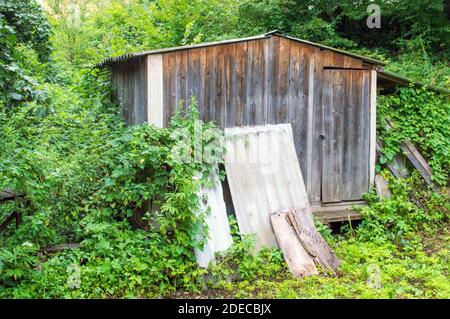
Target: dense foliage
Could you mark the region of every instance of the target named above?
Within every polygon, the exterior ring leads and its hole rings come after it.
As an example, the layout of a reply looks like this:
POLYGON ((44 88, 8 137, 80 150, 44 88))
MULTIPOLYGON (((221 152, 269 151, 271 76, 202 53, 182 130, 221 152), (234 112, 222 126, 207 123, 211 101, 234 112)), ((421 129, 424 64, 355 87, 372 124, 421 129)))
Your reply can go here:
POLYGON ((48 59, 50 52, 49 36, 51 31, 49 23, 40 6, 35 1, 11 1, 7 0, 0 2, 0 87, 1 91, 0 98, 0 109, 12 107, 21 101, 42 98, 43 93, 36 89, 36 82, 31 73, 20 61, 26 59, 28 54, 36 54, 41 63, 48 59), (31 48, 33 53, 26 49, 27 47, 31 48))
MULTIPOLYGON (((173 149, 179 147, 180 131, 191 134, 199 122, 194 99, 188 113, 178 113, 167 130, 145 125, 126 128, 110 98, 109 73, 91 67, 104 58, 128 52, 257 34, 277 29, 295 36, 373 56, 391 62, 387 67, 428 84, 448 86, 450 71, 447 63, 450 26, 444 1, 380 1, 382 28, 368 31, 365 23, 368 1, 348 1, 332 4, 328 1, 256 0, 134 0, 128 1, 44 0, 46 12, 33 0, 0 1, 0 188, 9 187, 25 194, 25 199, 0 206, 0 222, 14 210, 23 213, 23 222, 17 230, 12 225, 0 234, 0 297, 115 297, 157 297, 184 291, 209 295, 248 297, 448 297, 448 194, 427 189, 414 174, 409 180, 396 180, 386 172, 393 195, 389 200, 381 200, 371 191, 367 196, 368 206, 361 211, 365 218, 359 226, 345 224, 340 235, 333 234, 326 225, 316 224, 343 262, 339 277, 322 276, 298 280, 290 277, 280 251, 267 249, 253 255, 253 238, 239 234, 235 220, 231 219, 234 243, 229 251, 217 257, 217 263, 205 270, 196 266, 193 249, 202 246, 201 234, 208 234, 202 222, 207 211, 200 211, 198 188, 210 182, 212 166, 204 162, 179 162, 173 155, 173 149), (42 247, 64 243, 81 243, 80 247, 53 254, 37 255, 42 247)), ((436 183, 444 187, 448 181, 449 159, 449 100, 421 88, 404 88, 380 99, 378 111, 379 129, 385 145, 379 168, 399 152, 399 143, 407 138, 417 144, 432 166, 436 183), (387 117, 394 122, 394 129, 385 131, 383 122, 387 117)), ((214 144, 217 137, 214 124, 202 124, 202 149, 214 144)), ((193 156, 199 145, 182 143, 193 156)))
POLYGON ((433 179, 442 185, 446 185, 448 181, 448 173, 450 169, 450 132, 449 127, 450 105, 448 97, 443 97, 423 88, 401 88, 396 95, 380 96, 378 106, 379 110, 378 127, 384 142, 383 152, 384 156, 380 158, 381 163, 390 162, 396 154, 400 153, 400 144, 406 139, 408 139, 419 147, 421 153, 428 159, 433 171, 433 179), (393 126, 390 130, 385 127, 388 123, 393 126))

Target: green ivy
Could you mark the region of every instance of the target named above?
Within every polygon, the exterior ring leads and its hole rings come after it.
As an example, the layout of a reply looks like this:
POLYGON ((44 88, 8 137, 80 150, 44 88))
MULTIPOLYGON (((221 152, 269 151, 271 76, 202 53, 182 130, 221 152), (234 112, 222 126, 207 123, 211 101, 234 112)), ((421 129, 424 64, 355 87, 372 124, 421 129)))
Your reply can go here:
POLYGON ((409 139, 412 143, 416 145, 423 156, 428 160, 433 172, 432 179, 440 185, 445 185, 448 181, 448 174, 450 167, 450 104, 447 96, 441 96, 423 87, 421 88, 399 88, 396 94, 384 96, 380 96, 378 101, 377 124, 380 136, 384 144, 383 151, 383 155, 380 159, 381 164, 391 161, 400 152, 400 145, 405 139, 409 139), (387 120, 391 121, 393 125, 393 129, 386 129, 387 120))

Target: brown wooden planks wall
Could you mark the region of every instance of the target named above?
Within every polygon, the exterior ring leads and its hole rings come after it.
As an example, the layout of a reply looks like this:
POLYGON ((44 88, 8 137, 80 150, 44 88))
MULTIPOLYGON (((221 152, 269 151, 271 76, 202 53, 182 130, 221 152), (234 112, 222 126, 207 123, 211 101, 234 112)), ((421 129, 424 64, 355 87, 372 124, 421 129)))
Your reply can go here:
POLYGON ((364 70, 336 69, 324 70, 324 80, 322 93, 323 97, 323 112, 324 134, 322 162, 322 202, 336 202, 356 200, 360 199, 362 194, 368 191, 369 185, 369 147, 370 141, 369 137, 370 127, 369 108, 370 94, 369 90, 370 80, 370 71, 364 70))
MULTIPOLYGON (((315 130, 321 128, 319 123, 312 123, 320 110, 320 102, 312 104, 309 94, 315 94, 311 81, 318 82, 321 74, 314 64, 313 55, 321 55, 322 51, 317 48, 280 37, 274 36, 269 38, 194 49, 174 51, 163 54, 164 76, 164 107, 167 111, 164 122, 166 126, 182 99, 185 108, 191 95, 196 96, 202 116, 205 121, 213 120, 222 127, 284 123, 292 123, 296 149, 305 178, 314 179, 315 182, 309 181, 310 185, 320 181, 320 177, 313 174, 306 174, 309 165, 317 165, 319 161, 312 162, 307 160, 309 155, 317 159, 321 155, 312 153, 321 152, 321 148, 312 145, 321 141, 316 137, 321 134, 315 130)), ((320 189, 315 187, 313 196, 311 191, 311 199, 320 202, 320 189)), ((321 58, 315 57, 320 66, 321 58)), ((320 88, 320 83, 315 86, 320 88)))
POLYGON ((357 152, 365 156, 366 131, 361 129, 361 125, 368 125, 368 97, 370 92, 362 88, 368 80, 365 76, 352 76, 358 72, 362 74, 369 71, 358 70, 366 67, 361 60, 311 45, 294 41, 278 36, 273 36, 268 38, 174 51, 163 53, 163 62, 164 126, 168 122, 182 100, 182 107, 186 108, 191 95, 195 95, 204 121, 214 121, 221 127, 247 126, 267 124, 288 123, 292 125, 295 146, 311 203, 320 203, 328 186, 335 201, 360 198, 355 189, 359 187, 365 188, 364 172, 357 178, 358 182, 351 186, 354 177, 353 170, 365 171, 364 162, 354 163, 353 157, 357 152), (332 78, 325 76, 335 68, 349 68, 351 76, 339 76, 332 78), (324 187, 323 172, 335 181, 324 187), (326 141, 326 136, 330 131, 336 137, 331 144, 326 141), (336 154, 334 162, 324 162, 324 156, 330 157, 331 153, 336 154), (341 189, 330 189, 337 183, 341 183, 345 180, 347 184, 341 189), (361 103, 361 109, 353 109, 350 104, 361 103), (324 95, 323 90, 328 86, 329 93, 324 95), (331 101, 336 104, 336 109, 332 109, 331 101), (354 165, 364 165, 357 169, 354 165))
POLYGON ((119 103, 122 115, 128 125, 140 124, 147 122, 147 61, 145 57, 141 57, 113 65, 113 76, 112 81, 115 98, 119 103))

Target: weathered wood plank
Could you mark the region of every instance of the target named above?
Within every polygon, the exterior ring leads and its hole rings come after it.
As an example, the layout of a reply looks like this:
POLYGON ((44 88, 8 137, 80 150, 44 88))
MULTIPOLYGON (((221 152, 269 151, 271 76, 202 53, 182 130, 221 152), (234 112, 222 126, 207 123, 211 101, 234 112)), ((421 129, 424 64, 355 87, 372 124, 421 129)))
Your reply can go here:
POLYGON ((128 68, 129 63, 125 63, 121 64, 121 87, 120 85, 121 91, 121 112, 126 123, 128 124, 129 120, 128 112, 129 108, 128 99, 129 92, 128 91, 129 88, 128 83, 128 73, 129 75, 128 68))
POLYGON ((269 123, 270 99, 270 94, 272 83, 272 73, 271 73, 273 62, 272 52, 271 49, 273 45, 272 42, 272 38, 267 39, 263 42, 264 60, 265 61, 264 68, 264 84, 263 88, 264 96, 263 98, 264 102, 264 113, 262 119, 261 124, 265 124, 269 123))
POLYGON ((322 223, 327 224, 334 222, 346 222, 355 220, 359 220, 363 219, 361 213, 351 210, 343 210, 339 211, 335 210, 330 212, 314 211, 313 214, 315 217, 319 219, 322 223))
POLYGON ((214 90, 214 104, 213 111, 211 114, 211 119, 215 121, 220 125, 218 126, 223 126, 225 122, 226 118, 226 109, 227 105, 223 103, 224 101, 223 95, 224 95, 226 88, 223 81, 224 79, 224 55, 223 48, 217 48, 215 53, 214 72, 214 90))
POLYGON ((270 215, 270 218, 273 229, 278 245, 282 251, 285 260, 288 265, 290 271, 294 276, 299 277, 314 275, 319 274, 313 260, 299 241, 293 228, 290 224, 285 211, 281 213, 274 213, 270 215))
POLYGON ((305 169, 306 163, 302 160, 307 158, 303 155, 306 151, 306 143, 301 143, 301 132, 306 123, 301 118, 305 112, 301 112, 306 108, 303 103, 304 87, 305 67, 304 69, 305 62, 301 50, 292 43, 290 46, 289 74, 288 85, 288 103, 287 122, 291 123, 293 135, 299 138, 294 139, 294 142, 298 158, 300 159, 300 165, 305 178, 306 176, 306 171, 305 169))
POLYGON ((417 170, 428 185, 432 185, 433 183, 431 178, 432 174, 432 170, 430 166, 417 149, 409 140, 405 140, 400 146, 403 153, 417 170))
POLYGON ((16 194, 14 191, 6 189, 2 189, 4 190, 0 190, 0 203, 3 202, 11 200, 13 200, 19 197, 23 197, 25 195, 21 194, 16 194))
POLYGON ((139 79, 140 101, 140 123, 147 123, 148 121, 148 109, 147 111, 148 103, 148 89, 147 91, 148 85, 148 71, 147 69, 148 65, 146 57, 142 57, 141 59, 140 57, 140 70, 139 79))
POLYGON ((324 109, 323 118, 324 131, 322 175, 322 202, 339 202, 341 199, 341 177, 340 158, 341 154, 340 149, 341 144, 340 139, 342 120, 342 114, 339 114, 342 107, 338 98, 342 95, 342 78, 339 73, 333 70, 325 70, 324 75, 323 98, 323 105, 324 109))
POLYGON ((213 57, 211 54, 212 48, 207 48, 209 49, 204 49, 204 61, 202 60, 203 65, 202 68, 202 72, 204 73, 203 82, 204 83, 203 96, 204 113, 202 117, 205 122, 216 121, 215 114, 215 104, 211 102, 211 92, 213 89, 213 71, 214 73, 213 64, 213 57))
POLYGON ((382 175, 378 174, 377 174, 374 181, 377 195, 381 198, 384 199, 389 199, 391 196, 392 195, 390 191, 388 186, 388 182, 382 175))
POLYGON ((222 114, 223 112, 222 119, 224 128, 230 126, 228 125, 233 125, 231 119, 230 115, 231 111, 231 101, 230 97, 231 93, 231 77, 233 65, 233 61, 231 54, 233 54, 232 47, 230 46, 223 47, 224 62, 223 74, 221 82, 222 100, 222 114))
POLYGON ((268 75, 271 79, 268 89, 268 105, 267 124, 277 124, 277 115, 278 93, 278 81, 280 66, 278 62, 279 60, 278 58, 280 49, 279 44, 279 37, 271 37, 269 47, 269 64, 268 75))
POLYGON ((355 125, 354 125, 352 133, 352 145, 351 186, 351 191, 348 197, 342 198, 345 200, 357 200, 361 199, 362 194, 368 191, 369 187, 369 166, 370 156, 369 152, 370 138, 369 87, 369 75, 368 71, 360 70, 354 70, 352 71, 345 71, 353 73, 352 89, 352 93, 354 101, 354 107, 355 111, 354 120, 355 125))
POLYGON ((279 46, 277 60, 277 65, 278 73, 276 78, 277 82, 276 94, 275 119, 276 123, 288 123, 288 108, 289 98, 288 94, 290 73, 291 70, 289 66, 290 64, 290 47, 291 41, 284 38, 279 38, 279 46))
POLYGON ((369 147, 370 143, 369 76, 369 71, 361 70, 325 69, 324 74, 325 81, 323 87, 323 118, 324 132, 322 168, 322 202, 338 202, 342 200, 358 200, 364 192, 368 192, 369 184, 369 164, 370 156, 369 147))
POLYGON ((229 121, 229 126, 237 126, 238 124, 239 113, 238 106, 238 98, 239 90, 238 83, 239 79, 238 72, 240 71, 238 58, 235 56, 240 53, 238 53, 238 48, 236 44, 235 44, 230 47, 229 59, 230 57, 230 67, 231 65, 230 74, 231 78, 230 79, 231 82, 227 82, 230 86, 229 97, 229 102, 228 106, 230 107, 230 112, 228 113, 229 121))
MULTIPOLYGON (((413 144, 407 139, 399 146, 402 152, 410 162, 417 170, 428 185, 433 185, 432 178, 431 180, 432 174, 432 170, 428 163, 413 144)), ((392 122, 388 121, 386 124, 386 129, 391 129, 393 126, 392 122)), ((438 189, 435 185, 436 191, 438 189)))
POLYGON ((340 262, 332 250, 327 243, 319 233, 315 227, 311 213, 307 207, 300 209, 292 210, 287 213, 287 217, 295 231, 297 236, 305 250, 313 259, 315 263, 321 266, 325 271, 336 272, 340 264, 340 262))
POLYGON ((263 113, 264 109, 262 103, 264 79, 264 62, 263 58, 262 45, 260 41, 248 41, 247 68, 245 73, 246 81, 245 104, 246 106, 244 110, 244 125, 254 125, 262 122, 261 119, 265 115, 257 113, 263 113))
POLYGON ((199 48, 199 73, 198 84, 199 86, 197 91, 198 93, 197 99, 198 103, 198 109, 200 113, 200 116, 203 121, 209 121, 209 111, 208 106, 205 102, 205 97, 208 96, 209 98, 209 88, 210 82, 207 83, 207 51, 211 48, 199 48))
POLYGON ((229 69, 226 64, 226 55, 228 52, 226 47, 222 47, 217 49, 217 55, 215 55, 215 63, 216 71, 215 69, 216 89, 216 116, 219 126, 223 128, 226 126, 227 114, 227 93, 228 85, 226 81, 229 73, 229 69))
POLYGON ((252 86, 254 86, 254 95, 255 105, 252 109, 253 114, 252 115, 253 120, 252 125, 259 125, 266 123, 267 108, 264 89, 267 81, 265 73, 265 67, 267 63, 265 59, 265 52, 267 40, 264 41, 254 41, 254 45, 257 49, 255 54, 257 55, 256 66, 256 71, 258 75, 256 80, 252 81, 252 86))
POLYGON ((187 84, 187 63, 188 55, 186 50, 182 50, 177 52, 176 53, 176 64, 175 68, 176 86, 176 94, 175 105, 167 106, 170 108, 169 113, 172 114, 183 100, 184 110, 187 106, 188 101, 187 84))
POLYGON ((369 160, 369 183, 373 184, 375 176, 376 154, 376 110, 377 88, 377 71, 371 70, 370 87, 370 144, 369 155, 370 153, 369 160))
POLYGON ((313 78, 311 83, 311 73, 307 84, 309 88, 308 93, 308 103, 313 105, 313 110, 314 114, 313 118, 312 135, 312 145, 311 186, 308 190, 308 195, 311 203, 317 203, 321 202, 322 174, 322 169, 323 147, 324 141, 322 137, 324 136, 324 124, 323 120, 324 108, 322 98, 324 88, 323 71, 323 51, 315 48, 312 56, 310 60, 310 72, 313 72, 312 76, 313 78))
POLYGON ((345 86, 345 80, 349 75, 346 73, 337 73, 335 86, 333 89, 334 100, 337 103, 333 103, 333 155, 335 158, 333 161, 334 167, 333 171, 335 176, 336 176, 335 193, 334 201, 341 201, 343 198, 343 182, 342 177, 343 173, 344 147, 344 110, 346 107, 345 102, 345 98, 348 93, 345 86))
POLYGON ((194 96, 198 103, 201 96, 200 92, 204 89, 201 86, 201 79, 200 52, 202 52, 198 49, 188 50, 188 84, 187 82, 188 88, 188 97, 189 101, 194 96))
POLYGON ((19 213, 15 212, 12 212, 0 225, 0 233, 4 231, 13 221, 16 221, 16 228, 18 228, 20 224, 21 218, 18 217, 19 213))
POLYGON ((177 108, 174 96, 174 93, 176 89, 174 84, 175 80, 175 64, 176 60, 175 55, 177 53, 171 53, 163 55, 163 106, 163 126, 166 127, 169 123, 171 118, 175 113, 177 108))
POLYGON ((352 57, 343 55, 337 52, 335 52, 328 50, 324 50, 324 60, 323 58, 324 67, 342 68, 357 69, 363 68, 363 61, 352 57))
POLYGON ((354 89, 353 82, 353 72, 347 72, 345 79, 345 93, 344 116, 344 123, 345 131, 344 137, 343 150, 342 195, 343 199, 352 198, 352 186, 353 174, 354 174, 352 165, 354 153, 354 145, 355 117, 359 109, 354 105, 358 102, 355 99, 354 89))
POLYGON ((244 116, 246 112, 246 96, 247 84, 246 80, 247 66, 247 48, 248 42, 244 42, 236 44, 235 59, 235 65, 236 87, 236 115, 235 122, 238 127, 244 125, 244 116))
POLYGON ((220 97, 221 89, 220 91, 221 80, 220 82, 221 77, 220 70, 218 73, 218 65, 220 65, 220 61, 221 59, 218 54, 216 47, 212 47, 211 52, 208 56, 207 62, 208 66, 209 78, 210 84, 209 91, 209 95, 208 102, 210 106, 209 117, 213 121, 220 126, 221 124, 221 107, 220 109, 221 101, 220 97))
POLYGON ((359 169, 360 177, 357 184, 358 193, 354 193, 352 200, 361 199, 362 194, 369 191, 370 183, 370 170, 369 172, 370 164, 370 129, 371 131, 370 122, 370 71, 357 71, 362 73, 362 77, 363 81, 362 86, 362 94, 363 100, 361 104, 362 110, 360 111, 362 119, 362 125, 360 133, 361 139, 362 141, 360 165, 359 169))

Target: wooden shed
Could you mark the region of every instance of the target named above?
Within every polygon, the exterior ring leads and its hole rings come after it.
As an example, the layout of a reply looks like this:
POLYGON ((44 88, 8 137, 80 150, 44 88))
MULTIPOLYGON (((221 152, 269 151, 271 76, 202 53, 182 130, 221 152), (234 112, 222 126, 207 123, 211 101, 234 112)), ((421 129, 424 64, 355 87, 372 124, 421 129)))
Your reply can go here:
POLYGON ((133 53, 105 60, 98 66, 111 68, 113 85, 125 120, 130 125, 148 122, 161 127, 166 126, 181 100, 187 102, 191 95, 195 95, 204 121, 214 121, 221 127, 249 126, 267 124, 291 123, 297 153, 311 204, 326 211, 333 207, 343 207, 358 203, 373 181, 375 168, 376 102, 377 71, 382 69, 383 62, 277 33, 272 32, 260 36, 188 46, 133 53))

